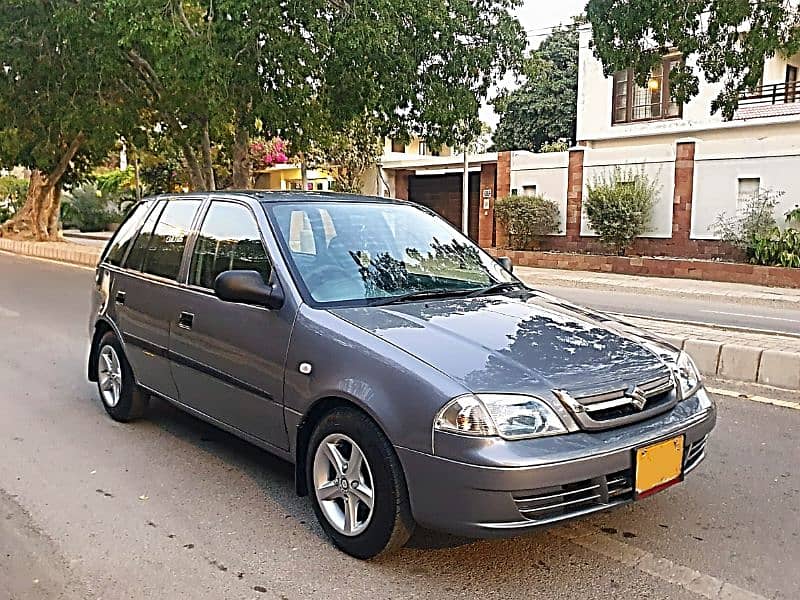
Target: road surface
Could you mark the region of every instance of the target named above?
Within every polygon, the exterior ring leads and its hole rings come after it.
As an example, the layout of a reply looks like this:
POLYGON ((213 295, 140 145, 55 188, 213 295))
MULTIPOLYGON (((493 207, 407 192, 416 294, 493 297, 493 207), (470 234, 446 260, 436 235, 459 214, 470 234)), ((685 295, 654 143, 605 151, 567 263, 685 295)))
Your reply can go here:
POLYGON ((719 398, 719 424, 711 440, 708 459, 685 483, 641 503, 578 522, 578 527, 560 527, 511 540, 469 541, 421 531, 402 552, 375 562, 359 562, 331 548, 317 525, 308 500, 294 496, 291 467, 268 454, 157 401, 147 419, 127 426, 108 420, 85 373, 90 270, 0 254, 0 580, 0 599, 196 599, 415 598, 660 599, 795 600, 800 597, 797 559, 800 555, 800 411, 733 398, 719 398))

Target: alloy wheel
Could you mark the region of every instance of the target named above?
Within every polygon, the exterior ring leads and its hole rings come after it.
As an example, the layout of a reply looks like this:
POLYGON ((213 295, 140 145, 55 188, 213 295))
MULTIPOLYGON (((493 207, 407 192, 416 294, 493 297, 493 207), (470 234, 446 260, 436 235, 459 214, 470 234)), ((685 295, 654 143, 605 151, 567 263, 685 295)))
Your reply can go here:
POLYGON ((370 466, 363 452, 355 442, 346 435, 335 433, 325 437, 316 449, 313 465, 313 482, 317 500, 325 518, 336 531, 347 536, 356 536, 366 529, 372 517, 374 508, 374 486, 370 466))
POLYGON ((103 400, 106 405, 113 408, 119 403, 122 392, 122 369, 119 357, 115 349, 109 345, 105 345, 100 351, 98 357, 98 380, 100 392, 103 400))

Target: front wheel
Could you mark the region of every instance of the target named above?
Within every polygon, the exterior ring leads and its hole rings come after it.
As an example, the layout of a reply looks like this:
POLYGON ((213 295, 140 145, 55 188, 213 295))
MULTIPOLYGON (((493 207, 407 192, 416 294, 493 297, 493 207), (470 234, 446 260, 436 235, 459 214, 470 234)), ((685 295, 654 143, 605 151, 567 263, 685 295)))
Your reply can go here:
POLYGON ((400 548, 407 542, 414 528, 405 480, 400 463, 391 445, 383 433, 367 415, 353 409, 339 408, 327 414, 316 427, 311 437, 306 468, 308 487, 312 497, 315 512, 325 532, 340 549, 357 558, 368 559, 400 548))
POLYGON ((122 422, 127 422, 142 416, 147 408, 150 395, 136 384, 132 370, 123 352, 121 345, 113 332, 108 332, 100 340, 96 354, 96 367, 98 391, 104 407, 109 415, 115 420, 122 422))

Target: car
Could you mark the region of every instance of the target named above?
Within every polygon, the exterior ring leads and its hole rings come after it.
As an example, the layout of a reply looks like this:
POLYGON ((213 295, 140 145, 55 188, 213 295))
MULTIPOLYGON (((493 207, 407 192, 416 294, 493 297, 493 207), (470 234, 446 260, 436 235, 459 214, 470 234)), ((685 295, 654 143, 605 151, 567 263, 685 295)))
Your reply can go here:
POLYGON ((246 191, 168 195, 145 199, 133 208, 103 251, 96 272, 90 323, 89 379, 96 382, 103 407, 114 420, 125 422, 141 417, 154 396, 294 463, 296 493, 309 496, 324 532, 346 553, 364 560, 402 547, 417 526, 472 537, 512 536, 639 500, 683 480, 704 458, 717 411, 690 357, 664 341, 606 315, 576 306, 521 283, 506 258, 495 259, 427 208, 405 201, 330 193, 246 191))

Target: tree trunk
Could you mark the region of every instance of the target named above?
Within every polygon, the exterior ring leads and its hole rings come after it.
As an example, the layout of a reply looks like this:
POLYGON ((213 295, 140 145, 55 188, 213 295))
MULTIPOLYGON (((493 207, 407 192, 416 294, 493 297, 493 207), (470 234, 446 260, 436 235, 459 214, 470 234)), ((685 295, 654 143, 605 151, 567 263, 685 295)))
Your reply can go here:
POLYGON ((249 154, 249 136, 247 130, 237 126, 234 137, 234 142, 232 164, 232 184, 234 189, 251 189, 252 185, 252 164, 249 154))
POLYGON ((61 195, 61 181, 84 139, 82 131, 73 140, 51 172, 46 174, 37 169, 32 171, 25 203, 18 213, 0 227, 0 237, 23 240, 46 241, 61 241, 59 230, 61 195))
POLYGON ((206 189, 213 192, 216 188, 211 154, 211 145, 209 131, 209 124, 207 119, 203 122, 202 137, 203 174, 206 185, 206 189))

